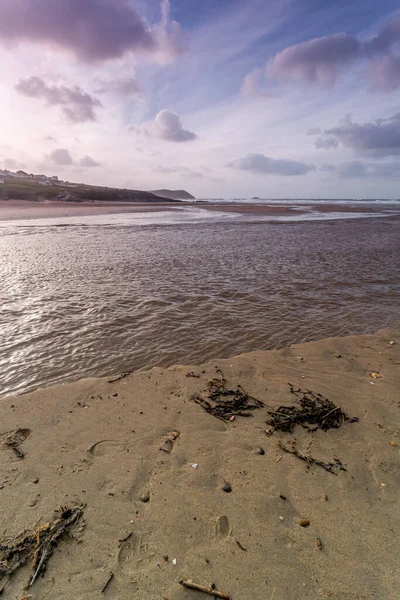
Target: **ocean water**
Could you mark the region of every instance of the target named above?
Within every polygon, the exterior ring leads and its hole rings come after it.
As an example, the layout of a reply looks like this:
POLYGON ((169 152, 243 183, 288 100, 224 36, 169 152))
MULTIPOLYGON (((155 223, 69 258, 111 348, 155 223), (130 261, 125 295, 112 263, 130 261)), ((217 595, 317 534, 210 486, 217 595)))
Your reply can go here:
POLYGON ((148 368, 156 365, 189 364, 257 349, 268 349, 330 336, 362 333, 400 324, 400 218, 394 204, 382 203, 375 213, 361 212, 320 214, 311 207, 306 215, 275 216, 241 215, 190 208, 167 212, 70 217, 0 222, 0 395, 20 393, 39 387, 89 376, 98 376, 148 368))

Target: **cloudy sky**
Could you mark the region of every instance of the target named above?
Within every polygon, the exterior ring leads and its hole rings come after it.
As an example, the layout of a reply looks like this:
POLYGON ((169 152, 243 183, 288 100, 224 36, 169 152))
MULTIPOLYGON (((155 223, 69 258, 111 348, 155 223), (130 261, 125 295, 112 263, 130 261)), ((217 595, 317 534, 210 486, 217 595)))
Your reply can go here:
POLYGON ((185 188, 198 197, 245 197, 378 198, 400 197, 400 11, 396 0, 337 0, 327 3, 316 0, 119 0, 0 0, 0 167, 52 174, 74 181, 140 189, 185 188))

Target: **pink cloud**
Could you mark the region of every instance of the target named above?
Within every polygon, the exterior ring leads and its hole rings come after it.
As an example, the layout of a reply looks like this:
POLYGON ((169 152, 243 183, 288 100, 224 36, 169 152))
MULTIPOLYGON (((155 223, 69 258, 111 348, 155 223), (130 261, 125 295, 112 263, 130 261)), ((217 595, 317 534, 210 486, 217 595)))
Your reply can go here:
POLYGON ((372 85, 372 89, 389 93, 395 91, 400 85, 400 58, 392 55, 391 53, 374 61, 369 65, 368 72, 372 85))
POLYGON ((150 28, 127 0, 0 0, 0 41, 11 43, 34 43, 45 44, 67 50, 79 60, 90 63, 118 59, 131 52, 165 53, 167 55, 177 55, 182 51, 179 24, 169 21, 169 0, 161 0, 162 18, 160 25, 150 28))
POLYGON ((82 91, 79 87, 69 88, 65 86, 50 86, 45 83, 43 79, 34 76, 26 79, 21 79, 15 88, 19 94, 32 98, 41 99, 46 101, 48 105, 53 106, 58 105, 63 106, 63 111, 68 120, 74 123, 82 123, 88 121, 95 121, 96 117, 94 109, 102 106, 99 100, 82 91))
POLYGON ((361 45, 355 37, 344 33, 336 34, 314 39, 304 43, 289 47, 277 54, 267 67, 268 76, 278 79, 288 79, 302 81, 306 83, 318 83, 330 86, 334 84, 341 69, 348 66, 352 62, 359 57, 361 45))
MULTIPOLYGON (((366 41, 359 40, 356 36, 343 33, 338 33, 314 39, 285 48, 271 59, 266 65, 266 75, 268 79, 306 84, 317 84, 322 86, 331 87, 335 84, 339 76, 355 62, 363 60, 368 62, 368 68, 363 72, 371 79, 373 89, 386 92, 392 92, 400 86, 400 58, 393 53, 400 41, 400 18, 396 18, 383 27, 377 35, 366 41)), ((256 69, 248 74, 245 78, 241 93, 252 96, 256 95, 262 83, 261 69, 256 69)))

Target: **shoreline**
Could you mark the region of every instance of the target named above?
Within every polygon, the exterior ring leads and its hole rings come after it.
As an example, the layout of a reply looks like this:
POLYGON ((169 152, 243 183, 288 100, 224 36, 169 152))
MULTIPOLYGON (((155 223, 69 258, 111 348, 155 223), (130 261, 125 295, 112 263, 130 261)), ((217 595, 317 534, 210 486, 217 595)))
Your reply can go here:
MULTIPOLYGON (((85 504, 85 527, 77 536, 81 543, 61 540, 48 565, 48 571, 29 590, 35 600, 49 591, 48 581, 55 577, 48 597, 66 600, 76 596, 83 600, 103 597, 101 591, 113 573, 104 596, 152 600, 194 600, 208 597, 201 593, 183 589, 178 581, 191 579, 208 587, 213 582, 233 599, 281 600, 373 598, 397 599, 397 536, 400 523, 398 506, 400 429, 398 413, 398 390, 400 383, 400 329, 392 329, 370 334, 303 343, 279 350, 257 351, 226 359, 215 359, 202 365, 159 368, 115 377, 86 379, 1 399, 4 413, 1 442, 0 506, 3 516, 2 541, 41 520, 46 523, 60 505, 85 504), (297 425, 293 433, 266 434, 268 414, 264 408, 254 411, 253 418, 236 417, 234 421, 223 422, 192 401, 193 395, 204 394, 210 379, 226 379, 228 387, 241 389, 277 410, 280 405, 294 405, 287 383, 322 394, 359 423, 344 423, 337 429, 310 432, 297 425), (308 465, 277 446, 295 441, 303 453, 326 462, 338 458, 347 470, 332 474, 316 465, 308 465), (17 430, 24 431, 19 449, 26 456, 19 458, 5 443, 5 436, 17 430), (301 519, 310 521, 310 526, 298 526, 301 519), (232 487, 229 494, 222 489, 227 482, 232 487)), ((29 565, 17 571, 6 587, 7 599, 20 600, 29 572, 29 565)))
MULTIPOLYGON (((333 213, 352 213, 381 215, 383 208, 380 204, 372 206, 367 203, 342 204, 310 202, 310 205, 298 204, 294 201, 292 206, 285 203, 280 204, 227 202, 228 203, 184 202, 167 202, 161 201, 156 203, 144 202, 81 202, 77 203, 53 201, 45 201, 35 202, 23 200, 0 200, 0 222, 25 219, 25 220, 79 216, 104 215, 111 214, 148 213, 170 211, 177 211, 183 208, 193 208, 210 211, 240 214, 244 215, 285 216, 301 216, 310 212, 310 207, 313 212, 326 214, 333 213)), ((400 212, 400 206, 390 206, 387 210, 387 216, 398 216, 400 212)))

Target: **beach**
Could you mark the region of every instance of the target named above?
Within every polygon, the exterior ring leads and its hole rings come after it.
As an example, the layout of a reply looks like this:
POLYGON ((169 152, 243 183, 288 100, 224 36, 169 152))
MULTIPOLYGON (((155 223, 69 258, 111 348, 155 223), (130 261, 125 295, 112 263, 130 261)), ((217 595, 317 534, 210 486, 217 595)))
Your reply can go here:
POLYGON ((399 587, 399 445, 400 330, 390 329, 367 335, 327 339, 264 352, 253 352, 226 359, 216 359, 200 365, 174 366, 105 378, 91 378, 2 399, 0 500, 2 541, 52 519, 55 509, 84 505, 83 516, 72 537, 62 537, 49 561, 47 571, 26 592, 22 591, 31 574, 29 565, 17 570, 4 590, 4 598, 61 599, 127 598, 153 600, 206 600, 207 594, 182 587, 180 580, 191 580, 227 594, 233 600, 373 599, 397 600, 399 587), (287 384, 323 395, 357 422, 344 421, 339 428, 310 431, 297 424, 292 432, 271 430, 266 405, 275 411, 297 403, 287 384), (224 421, 207 412, 194 400, 207 396, 211 381, 225 379, 228 388, 239 389, 263 403, 248 419, 240 416, 224 421), (294 443, 302 455, 336 466, 333 473, 283 450, 294 443), (19 440, 16 448, 6 444, 11 436, 19 440))
POLYGON ((272 216, 300 216, 310 212, 311 207, 314 212, 323 214, 336 213, 375 214, 380 214, 384 208, 388 214, 399 215, 399 206, 388 203, 383 206, 379 203, 374 205, 367 201, 350 203, 345 201, 327 202, 310 201, 309 205, 305 204, 299 206, 295 200, 291 203, 275 201, 271 204, 267 201, 250 203, 241 201, 229 202, 198 201, 166 202, 121 202, 83 201, 73 202, 46 200, 39 201, 19 200, 0 200, 0 222, 23 219, 33 219, 120 214, 148 213, 181 210, 185 208, 194 208, 209 211, 247 215, 272 216))

